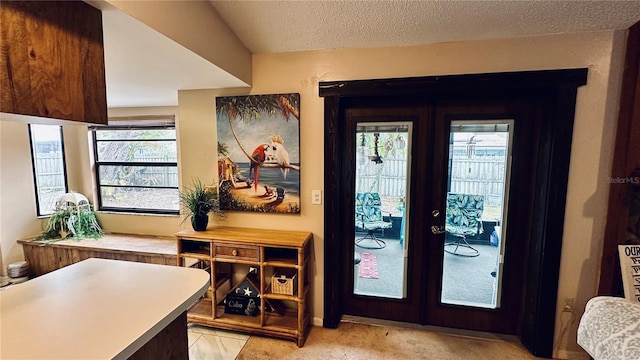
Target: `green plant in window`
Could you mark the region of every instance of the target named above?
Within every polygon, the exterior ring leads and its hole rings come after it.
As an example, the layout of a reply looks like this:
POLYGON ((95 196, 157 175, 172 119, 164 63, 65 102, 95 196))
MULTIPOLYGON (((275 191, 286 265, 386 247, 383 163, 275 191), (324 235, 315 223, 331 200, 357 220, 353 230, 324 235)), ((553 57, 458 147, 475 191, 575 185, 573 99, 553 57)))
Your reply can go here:
POLYGON ((56 211, 49 217, 47 228, 37 240, 61 240, 69 237, 73 237, 79 240, 83 238, 100 238, 104 233, 98 222, 94 212, 88 203, 80 206, 66 206, 59 203, 56 207, 56 211))

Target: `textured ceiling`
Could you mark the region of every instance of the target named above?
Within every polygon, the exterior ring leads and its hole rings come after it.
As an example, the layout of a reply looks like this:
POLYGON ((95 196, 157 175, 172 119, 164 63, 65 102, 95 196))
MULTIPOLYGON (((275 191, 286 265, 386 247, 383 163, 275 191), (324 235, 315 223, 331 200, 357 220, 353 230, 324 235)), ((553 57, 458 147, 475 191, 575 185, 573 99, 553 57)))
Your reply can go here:
POLYGON ((225 1, 209 0, 231 28, 252 53, 286 52, 338 48, 396 46, 458 41, 519 37, 524 36, 627 28, 640 20, 640 1, 515 1, 455 1, 451 0, 439 1, 428 0, 414 1, 389 0, 385 1, 310 1, 281 1, 277 0, 261 1, 225 1))
MULTIPOLYGON (((262 1, 225 1, 201 0, 210 2, 239 38, 252 53, 286 52, 338 48, 396 46, 562 33, 568 33, 627 28, 640 20, 640 0, 628 1, 529 1, 525 0, 485 1, 424 0, 414 1, 387 0, 383 1, 364 0, 360 1, 303 0, 293 1, 268 0, 262 1)), ((148 106, 174 106, 178 104, 177 91, 182 89, 242 87, 242 82, 178 44, 115 9, 103 0, 84 0, 103 10, 108 107, 148 106)))

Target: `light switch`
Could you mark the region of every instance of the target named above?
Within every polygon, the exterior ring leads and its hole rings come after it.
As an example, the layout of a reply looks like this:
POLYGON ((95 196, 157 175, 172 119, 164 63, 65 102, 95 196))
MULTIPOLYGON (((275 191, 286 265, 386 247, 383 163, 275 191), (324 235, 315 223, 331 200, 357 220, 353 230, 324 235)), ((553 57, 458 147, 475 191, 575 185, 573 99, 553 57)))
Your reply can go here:
POLYGON ((321 190, 312 190, 312 204, 315 204, 320 205, 322 202, 322 194, 321 190))

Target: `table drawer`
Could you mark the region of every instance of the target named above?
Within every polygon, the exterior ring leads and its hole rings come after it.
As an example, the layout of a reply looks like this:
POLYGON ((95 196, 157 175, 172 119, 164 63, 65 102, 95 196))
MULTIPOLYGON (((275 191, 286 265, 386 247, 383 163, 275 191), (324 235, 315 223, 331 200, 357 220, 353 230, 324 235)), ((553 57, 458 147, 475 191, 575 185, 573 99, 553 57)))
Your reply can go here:
POLYGON ((235 258, 244 260, 248 260, 259 261, 259 248, 256 246, 251 246, 231 244, 214 244, 214 257, 235 258))

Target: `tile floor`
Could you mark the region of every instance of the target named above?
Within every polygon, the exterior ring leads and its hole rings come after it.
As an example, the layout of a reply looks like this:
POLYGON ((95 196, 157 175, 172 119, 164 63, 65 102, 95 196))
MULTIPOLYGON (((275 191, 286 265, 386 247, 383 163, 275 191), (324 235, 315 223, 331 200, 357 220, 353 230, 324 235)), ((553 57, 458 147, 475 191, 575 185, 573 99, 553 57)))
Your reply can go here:
POLYGON ((249 335, 204 327, 190 324, 188 328, 189 356, 189 360, 231 360, 235 359, 249 338, 249 335))

